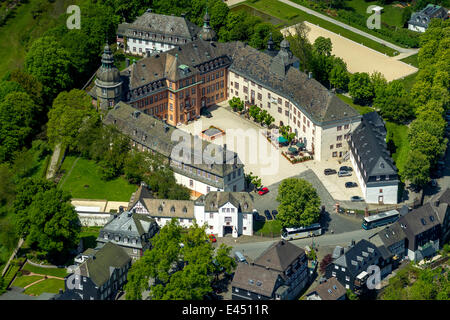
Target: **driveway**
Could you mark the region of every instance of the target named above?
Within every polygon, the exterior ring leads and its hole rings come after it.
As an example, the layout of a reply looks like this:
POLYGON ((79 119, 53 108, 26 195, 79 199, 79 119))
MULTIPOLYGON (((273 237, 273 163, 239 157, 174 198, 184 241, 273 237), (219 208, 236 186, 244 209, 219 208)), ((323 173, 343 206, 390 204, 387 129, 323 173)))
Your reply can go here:
MULTIPOLYGON (((218 127, 226 132, 225 136, 214 140, 214 143, 221 145, 227 143, 227 148, 238 153, 240 160, 245 164, 245 171, 248 175, 251 172, 261 178, 263 186, 270 186, 278 183, 287 178, 299 175, 309 170, 312 170, 330 193, 332 198, 341 201, 349 200, 352 195, 363 196, 360 187, 348 189, 345 188, 345 182, 350 181, 357 183, 356 177, 353 173, 351 177, 338 178, 337 175, 327 176, 323 174, 325 168, 332 168, 338 170, 341 165, 335 160, 325 161, 310 160, 302 163, 292 164, 282 156, 280 150, 276 149, 263 135, 267 130, 250 120, 244 118, 232 111, 227 105, 228 102, 224 102, 209 108, 212 118, 203 117, 186 125, 180 125, 179 128, 195 135, 199 135, 204 130, 212 126, 218 127), (243 138, 245 139, 245 143, 240 145, 236 142, 243 138)), ((351 166, 350 160, 342 164, 342 165, 351 166)))

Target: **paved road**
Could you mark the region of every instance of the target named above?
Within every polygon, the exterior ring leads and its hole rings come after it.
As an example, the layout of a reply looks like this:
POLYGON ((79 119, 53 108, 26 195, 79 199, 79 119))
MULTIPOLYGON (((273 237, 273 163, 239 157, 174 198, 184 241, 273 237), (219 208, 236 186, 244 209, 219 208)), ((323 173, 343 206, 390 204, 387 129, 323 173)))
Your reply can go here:
MULTIPOLYGON (((313 240, 315 246, 318 246, 319 252, 321 247, 340 245, 346 247, 354 240, 357 242, 362 239, 368 239, 372 235, 384 228, 383 226, 375 229, 369 230, 359 229, 354 231, 338 234, 326 234, 318 237, 295 240, 291 241, 294 244, 300 247, 311 246, 313 240)), ((251 260, 255 259, 274 242, 279 241, 279 239, 272 240, 256 242, 238 243, 233 245, 233 252, 238 251, 242 252, 247 257, 251 260)))
MULTIPOLYGON (((325 232, 332 232, 336 234, 357 230, 361 228, 361 220, 357 218, 334 213, 333 210, 335 202, 330 194, 316 175, 311 169, 292 177, 304 179, 311 183, 315 189, 316 189, 321 200, 321 204, 325 206, 325 212, 322 216, 321 223, 325 232)), ((271 211, 278 208, 279 203, 276 199, 278 192, 278 188, 281 182, 279 182, 268 186, 270 192, 262 196, 255 195, 256 199, 254 206, 262 216, 265 210, 269 210, 271 211)))
POLYGON ((278 0, 281 2, 291 6, 322 19, 344 28, 358 34, 391 48, 401 53, 401 58, 404 58, 410 55, 416 54, 418 51, 418 49, 409 49, 403 48, 391 43, 353 27, 322 14, 308 8, 300 5, 288 0, 278 0))

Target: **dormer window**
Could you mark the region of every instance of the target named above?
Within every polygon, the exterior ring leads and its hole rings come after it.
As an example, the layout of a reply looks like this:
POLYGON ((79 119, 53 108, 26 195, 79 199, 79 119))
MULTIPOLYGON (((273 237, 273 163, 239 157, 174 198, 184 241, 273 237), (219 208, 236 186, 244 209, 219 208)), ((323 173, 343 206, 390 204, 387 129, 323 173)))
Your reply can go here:
POLYGON ((171 213, 175 213, 175 208, 173 205, 170 210, 171 210, 171 213))

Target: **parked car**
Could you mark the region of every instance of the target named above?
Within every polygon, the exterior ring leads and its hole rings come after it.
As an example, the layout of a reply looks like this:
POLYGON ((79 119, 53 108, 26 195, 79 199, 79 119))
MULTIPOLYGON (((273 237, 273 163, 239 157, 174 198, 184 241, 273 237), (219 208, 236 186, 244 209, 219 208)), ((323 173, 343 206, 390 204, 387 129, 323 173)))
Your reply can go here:
POLYGON ((272 216, 270 215, 270 211, 269 210, 265 210, 264 212, 264 216, 265 215, 267 220, 272 220, 272 216))
POLYGON ((265 218, 263 216, 259 215, 260 214, 256 211, 253 211, 253 214, 256 221, 265 221, 265 218))
POLYGON ((214 243, 218 241, 217 240, 215 236, 216 235, 210 234, 208 237, 210 242, 214 243))
POLYGON ((335 174, 337 173, 336 170, 328 168, 324 170, 324 174, 327 175, 335 174))
POLYGON ((360 202, 365 200, 361 197, 357 196, 352 196, 350 200, 353 202, 360 202))
POLYGON ((339 177, 344 177, 353 175, 352 174, 352 173, 348 171, 339 171, 338 174, 339 177))
POLYGON ((235 251, 234 255, 237 262, 246 263, 248 263, 246 259, 243 254, 239 251, 235 251))
POLYGON ((357 187, 357 183, 353 182, 346 182, 345 185, 346 188, 350 188, 357 187))
POLYGON ((278 211, 276 210, 272 210, 272 215, 274 219, 275 221, 276 219, 276 215, 277 217, 278 211))
POLYGON ((259 195, 263 195, 269 192, 269 189, 266 187, 262 187, 264 188, 261 188, 258 192, 259 195))
POLYGON ((354 170, 349 166, 341 166, 339 169, 339 171, 346 171, 351 172, 354 170))

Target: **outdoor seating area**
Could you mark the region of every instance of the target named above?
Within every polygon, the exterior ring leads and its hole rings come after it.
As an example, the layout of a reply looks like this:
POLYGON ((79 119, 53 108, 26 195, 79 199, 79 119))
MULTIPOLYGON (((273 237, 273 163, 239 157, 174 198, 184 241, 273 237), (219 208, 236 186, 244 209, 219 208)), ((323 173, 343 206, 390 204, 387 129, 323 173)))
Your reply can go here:
POLYGON ((306 149, 305 143, 297 139, 293 139, 290 143, 286 138, 282 136, 278 136, 268 129, 265 133, 266 138, 279 150, 280 150, 282 154, 286 159, 292 163, 298 163, 313 159, 313 153, 307 150, 306 149))

